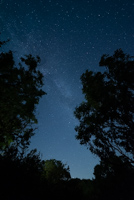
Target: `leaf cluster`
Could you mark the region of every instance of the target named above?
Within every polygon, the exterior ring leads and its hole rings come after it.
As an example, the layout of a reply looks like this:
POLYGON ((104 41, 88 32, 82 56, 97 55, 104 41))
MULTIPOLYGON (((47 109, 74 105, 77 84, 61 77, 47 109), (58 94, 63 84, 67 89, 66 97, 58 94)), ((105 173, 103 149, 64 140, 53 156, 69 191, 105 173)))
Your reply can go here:
POLYGON ((83 86, 82 90, 85 97, 85 101, 79 106, 75 109, 75 116, 79 119, 80 125, 76 127, 77 134, 76 138, 79 139, 81 144, 86 144, 92 152, 99 156, 102 160, 103 159, 112 155, 122 155, 128 158, 129 161, 133 163, 134 161, 134 103, 133 105, 134 99, 134 61, 132 57, 123 53, 124 52, 120 49, 116 50, 113 56, 103 55, 99 63, 101 67, 104 66, 106 70, 103 73, 99 72, 95 73, 87 70, 81 77, 82 84, 83 86))
POLYGON ((57 183, 62 180, 66 181, 70 179, 71 178, 70 174, 69 170, 70 172, 69 165, 68 167, 60 161, 58 160, 53 159, 49 160, 46 160, 44 163, 44 175, 46 179, 50 182, 55 184, 56 183, 57 183))
POLYGON ((38 122, 35 115, 36 106, 39 102, 39 99, 46 93, 41 89, 43 85, 43 76, 41 72, 37 68, 37 66, 40 61, 39 57, 34 58, 32 55, 28 55, 21 59, 21 61, 18 66, 16 66, 14 60, 12 51, 8 51, 10 52, 0 54, 0 112, 0 150, 3 150, 7 148, 12 144, 20 148, 28 146, 30 137, 34 134, 34 129, 32 125, 38 122))

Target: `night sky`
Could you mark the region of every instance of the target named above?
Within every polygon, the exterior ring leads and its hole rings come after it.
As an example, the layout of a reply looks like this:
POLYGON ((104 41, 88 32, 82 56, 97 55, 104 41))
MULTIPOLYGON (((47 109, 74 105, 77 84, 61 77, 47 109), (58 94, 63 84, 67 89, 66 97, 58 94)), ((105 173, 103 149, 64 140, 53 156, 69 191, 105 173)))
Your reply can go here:
POLYGON ((0 0, 0 40, 5 40, 9 38, 10 42, 1 49, 4 51, 12 50, 16 61, 22 56, 30 53, 34 56, 39 55, 41 59, 39 67, 44 76, 44 82, 45 84, 43 88, 47 94, 41 99, 36 111, 38 120, 38 129, 35 135, 31 140, 31 144, 30 149, 36 148, 42 155, 42 159, 55 159, 60 160, 70 166, 70 172, 72 177, 76 178, 92 178, 94 166, 99 163, 99 159, 92 154, 85 146, 81 146, 75 138, 76 133, 74 129, 78 122, 75 118, 73 113, 75 109, 84 99, 81 89, 82 87, 80 80, 80 76, 84 73, 86 69, 92 70, 95 72, 99 70, 99 63, 100 59, 103 54, 108 54, 112 55, 116 49, 121 48, 126 53, 134 56, 134 0, 0 0))

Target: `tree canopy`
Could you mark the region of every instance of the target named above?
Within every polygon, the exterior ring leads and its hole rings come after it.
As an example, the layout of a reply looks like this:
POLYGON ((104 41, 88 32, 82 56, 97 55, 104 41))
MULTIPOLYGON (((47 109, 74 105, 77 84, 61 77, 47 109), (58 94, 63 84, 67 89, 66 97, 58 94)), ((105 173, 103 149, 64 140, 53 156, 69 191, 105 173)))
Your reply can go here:
POLYGON ((69 165, 68 167, 60 161, 53 159, 49 160, 46 160, 44 164, 44 173, 45 177, 49 182, 53 183, 57 183, 62 180, 64 180, 65 181, 70 179, 71 178, 69 170, 69 165))
MULTIPOLYGON (((41 89, 43 85, 43 75, 37 68, 38 63, 40 62, 40 58, 37 56, 36 58, 31 55, 27 55, 21 58, 17 67, 14 60, 12 51, 5 53, 0 53, 0 150, 2 151, 8 148, 11 144, 18 149, 19 148, 24 149, 29 143, 29 139, 34 133, 33 124, 38 123, 35 114, 36 106, 39 102, 39 99, 46 93, 41 89)), ((6 42, 0 42, 0 46, 4 44, 6 42)))
POLYGON ((81 79, 83 87, 82 90, 85 97, 85 101, 80 104, 80 106, 76 107, 74 114, 79 121, 81 123, 75 128, 77 133, 76 137, 80 142, 81 144, 85 144, 91 151, 93 153, 97 155, 102 159, 106 159, 112 156, 122 156, 127 159, 130 163, 134 163, 134 98, 134 61, 132 56, 125 54, 120 48, 114 52, 113 56, 105 55, 102 56, 99 65, 100 67, 104 66, 105 68, 104 72, 99 72, 95 73, 87 70, 86 72, 82 74, 81 79))

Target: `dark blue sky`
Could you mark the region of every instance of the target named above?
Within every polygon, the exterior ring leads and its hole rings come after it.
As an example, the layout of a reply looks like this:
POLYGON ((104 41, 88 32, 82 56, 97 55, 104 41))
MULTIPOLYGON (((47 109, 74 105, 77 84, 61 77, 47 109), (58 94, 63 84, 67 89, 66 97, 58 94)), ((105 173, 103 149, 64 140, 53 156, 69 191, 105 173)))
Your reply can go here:
POLYGON ((70 166, 71 176, 81 178, 93 178, 93 167, 98 163, 99 159, 88 151, 85 146, 81 146, 75 138, 76 133, 74 129, 77 123, 73 113, 76 106, 83 101, 80 78, 82 74, 87 69, 95 71, 101 70, 98 66, 102 54, 112 54, 116 49, 121 48, 126 53, 134 55, 134 0, 46 0, 0 0, 0 24, 1 40, 10 38, 10 42, 2 50, 7 50, 11 49, 14 53, 16 62, 18 58, 26 54, 38 55, 42 58, 39 68, 44 75, 44 89, 48 94, 41 99, 39 106, 37 107, 38 129, 35 136, 32 138, 30 148, 37 148, 42 154, 42 159, 49 159, 54 158, 62 161, 70 166))

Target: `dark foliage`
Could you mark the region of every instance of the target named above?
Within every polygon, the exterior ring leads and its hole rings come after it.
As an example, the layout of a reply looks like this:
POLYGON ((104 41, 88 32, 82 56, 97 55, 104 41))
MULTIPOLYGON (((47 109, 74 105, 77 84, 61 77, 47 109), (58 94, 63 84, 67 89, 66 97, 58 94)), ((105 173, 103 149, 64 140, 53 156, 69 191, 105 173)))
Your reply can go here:
POLYGON ((97 165, 94 170, 95 179, 94 180, 95 188, 96 188, 100 189, 97 191, 98 199, 99 200, 107 200, 107 199, 111 200, 115 199, 122 200, 129 199, 127 200, 132 200, 134 197, 134 189, 133 191, 134 185, 134 168, 128 161, 123 159, 122 157, 118 157, 114 156, 115 157, 111 157, 110 162, 106 160, 100 162, 100 165, 97 165))
POLYGON ((0 164, 1 162, 0 169, 0 174, 1 180, 0 178, 1 184, 1 199, 21 200, 22 199, 37 199, 41 197, 40 194, 41 181, 42 167, 42 162, 39 157, 39 155, 35 155, 34 151, 33 151, 21 160, 18 157, 14 158, 10 155, 2 156, 0 158, 0 164))
POLYGON ((62 181, 67 181, 71 178, 70 174, 69 170, 70 172, 69 165, 68 167, 60 161, 53 159, 49 160, 44 161, 44 168, 43 166, 44 172, 44 176, 47 181, 48 179, 48 182, 55 184, 56 184, 61 181, 64 180, 62 181))
POLYGON ((12 145, 14 146, 14 148, 23 150, 29 145, 29 141, 30 137, 34 134, 33 124, 37 123, 37 120, 35 116, 36 105, 39 103, 39 99, 46 93, 40 88, 43 86, 43 76, 41 72, 37 70, 37 66, 40 61, 40 59, 38 56, 35 58, 30 55, 24 57, 26 58, 21 58, 21 62, 18 67, 15 64, 12 51, 7 52, 9 53, 1 53, 0 56, 0 151, 4 151, 12 145), (21 65, 24 64, 24 67, 21 65))
MULTIPOLYGON (((0 174, 1 180, 0 178, 1 186, 1 198, 4 199, 17 200, 26 199, 42 199, 47 198, 51 199, 55 198, 62 199, 67 199, 71 196, 74 197, 78 196, 78 197, 82 196, 82 191, 80 187, 80 180, 76 181, 70 180, 70 175, 68 169, 65 168, 65 165, 60 162, 63 165, 58 167, 54 171, 54 175, 61 172, 62 175, 60 176, 58 181, 58 179, 56 175, 57 180, 55 181, 50 177, 46 177, 45 163, 49 162, 47 161, 43 161, 40 159, 40 155, 36 153, 36 150, 32 150, 25 158, 21 159, 17 157, 14 158, 13 155, 8 155, 0 156, 0 174), (65 177, 68 172, 69 179, 64 180, 65 177), (63 173, 64 170, 64 175, 63 173)), ((56 162, 54 163, 59 163, 59 161, 53 160, 56 162)), ((51 159, 50 162, 51 164, 51 159)))
POLYGON ((124 52, 120 49, 116 50, 113 56, 103 55, 100 62, 100 66, 106 66, 104 73, 99 72, 95 73, 87 70, 81 77, 83 88, 82 90, 86 101, 76 108, 75 113, 76 118, 80 121, 80 125, 76 127, 77 134, 76 138, 79 139, 81 144, 86 144, 91 151, 102 159, 110 158, 112 156, 117 155, 121 155, 125 158, 131 163, 134 163, 134 98, 134 62, 133 57, 123 53, 124 52))
MULTIPOLYGON (((59 178, 56 182, 52 179, 45 176, 46 172, 44 167, 46 162, 41 160, 39 154, 37 154, 36 150, 32 150, 26 157, 22 159, 14 158, 8 155, 4 156, 0 156, 0 164, 1 199, 12 200, 21 200, 23 199, 28 200, 32 200, 54 199, 56 198, 60 200, 67 200, 71 198, 81 200, 111 200, 115 199, 122 200, 133 200, 134 196, 134 190, 133 192, 134 184, 134 168, 126 161, 118 157, 114 157, 111 159, 111 163, 101 161, 100 164, 95 167, 94 171, 95 179, 91 181, 92 180, 69 179, 64 180, 64 174, 63 179, 59 178)), ((62 174, 63 170, 59 167, 55 173, 59 172, 60 169, 62 174)), ((57 163, 60 161, 53 160, 57 163)), ((61 165, 64 166, 64 164, 61 165)))

